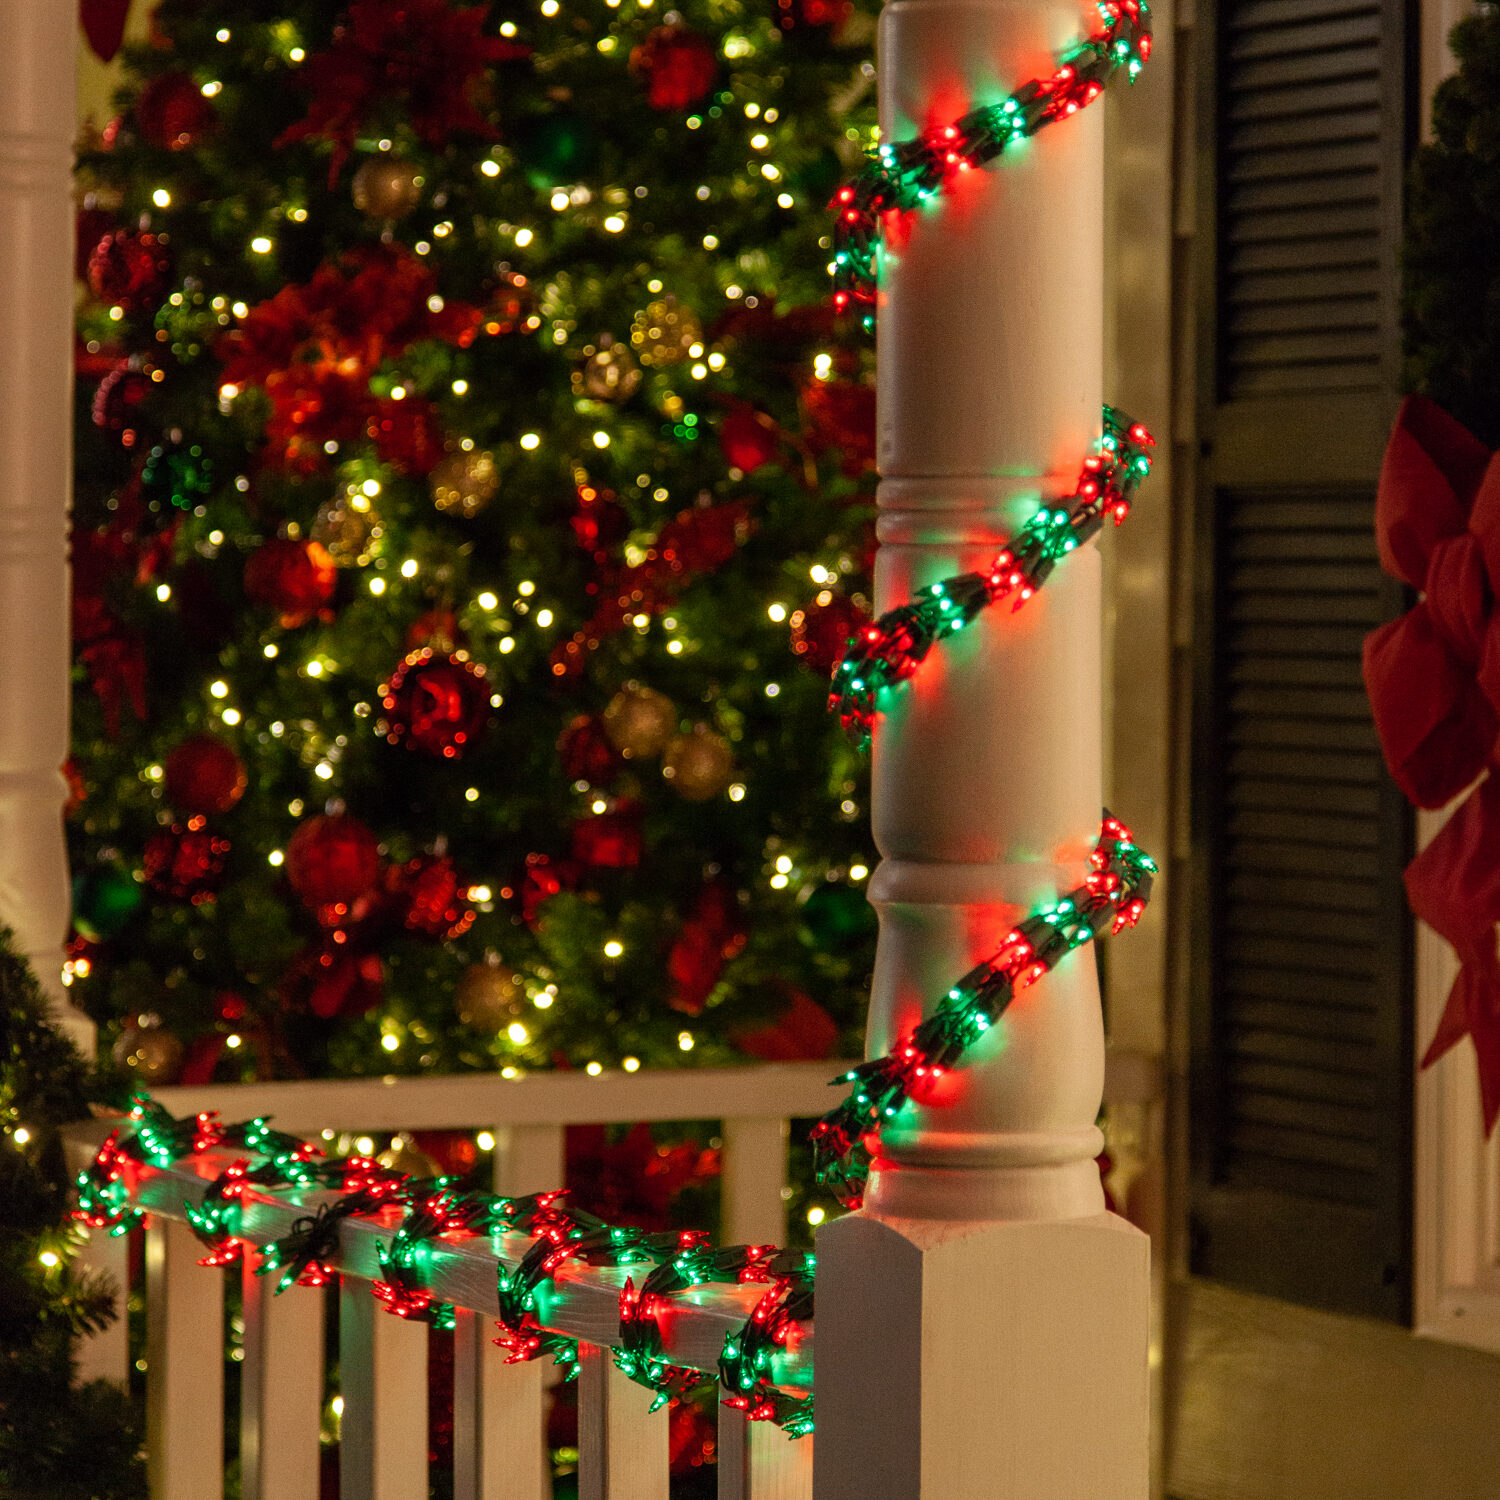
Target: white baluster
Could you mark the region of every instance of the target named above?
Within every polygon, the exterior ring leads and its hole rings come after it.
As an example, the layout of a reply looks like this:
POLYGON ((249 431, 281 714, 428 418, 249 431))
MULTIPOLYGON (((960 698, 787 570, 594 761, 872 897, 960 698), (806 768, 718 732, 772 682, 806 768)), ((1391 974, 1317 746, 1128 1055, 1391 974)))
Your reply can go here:
POLYGON ((252 1265, 259 1258, 251 1251, 246 1254, 242 1275, 244 1335, 241 1396, 241 1437, 242 1493, 245 1500, 317 1500, 319 1488, 321 1411, 324 1383, 324 1291, 295 1286, 276 1296, 273 1279, 255 1274, 252 1265))
POLYGON ((769 1422, 748 1422, 742 1412, 720 1404, 718 1419, 718 1500, 812 1500, 813 1438, 809 1436, 793 1440, 769 1422))
POLYGON ((390 1315, 373 1295, 369 1282, 351 1277, 340 1281, 339 1363, 342 1399, 340 1467, 340 1500, 413 1500, 428 1493, 428 1326, 390 1315))
POLYGON ((223 1274, 197 1266, 203 1248, 185 1223, 151 1218, 146 1230, 148 1484, 152 1500, 217 1500, 223 1493, 223 1363, 224 1357, 223 1274))
MULTIPOLYGON (((485 1317, 474 1332, 466 1332, 462 1323, 456 1332, 455 1359, 462 1362, 455 1380, 472 1380, 473 1399, 455 1397, 456 1500, 464 1500, 463 1484, 472 1485, 471 1493, 485 1499, 498 1493, 496 1477, 503 1473, 506 1499, 524 1500, 551 1495, 551 1464, 545 1441, 547 1392, 560 1382, 560 1374, 551 1364, 506 1365, 503 1352, 493 1344, 494 1320, 485 1317)), ((546 1125, 495 1126, 492 1187, 496 1195, 513 1197, 553 1190, 564 1184, 565 1132, 562 1126, 546 1125)))
POLYGON ((76 1345, 76 1380, 80 1384, 99 1379, 107 1379, 123 1385, 128 1379, 129 1345, 126 1307, 129 1282, 129 1236, 111 1236, 102 1230, 88 1230, 77 1259, 80 1266, 107 1274, 115 1289, 116 1319, 99 1333, 79 1339, 76 1345))
MULTIPOLYGON (((1140 1500, 1148 1490, 1147 1240, 1105 1212, 1094 1158, 1105 1049, 1093 957, 1076 953, 1022 996, 946 1082, 938 1101, 911 1105, 883 1132, 863 1211, 818 1234, 818 1443, 815 1460, 818 1500, 1074 1500, 1140 1500)), ((1103 107, 1097 105, 1046 129, 917 215, 884 261, 879 337, 880 541, 875 604, 884 611, 938 578, 987 564, 1040 500, 1068 492, 1099 426, 1101 397, 1103 107)), ((1099 821, 1101 783, 1099 557, 1092 546, 1066 560, 1019 614, 1003 604, 936 648, 916 677, 893 693, 875 742, 872 823, 883 861, 870 886, 882 922, 867 1047, 882 1054, 1021 918, 1080 881, 1099 821)), ((1050 70, 1091 18, 1070 0, 892 0, 880 20, 882 123, 887 140, 907 138, 1050 70)))
POLYGON ((722 1120, 722 1241, 726 1244, 781 1244, 785 1237, 785 1206, 781 1193, 786 1184, 786 1158, 789 1122, 783 1119, 749 1118, 722 1120))
POLYGON ((647 1415, 653 1394, 628 1378, 615 1367, 609 1350, 581 1343, 579 1387, 579 1500, 668 1500, 670 1460, 667 1406, 647 1415))
POLYGON ((0 813, 0 921, 10 926, 53 1004, 57 1020, 90 1057, 95 1027, 67 1001, 60 976, 71 903, 61 813, 68 792, 60 770, 69 742, 69 619, 66 532, 71 493, 74 213, 72 201, 73 75, 76 17, 72 6, 10 2, 0 6, 0 294, 0 568, 0 813))
POLYGON ((552 1491, 543 1417, 545 1364, 537 1362, 507 1365, 504 1351, 495 1344, 494 1318, 461 1309, 457 1314, 454 1338, 455 1500, 550 1500, 552 1491))
POLYGON ((517 1196, 548 1191, 563 1187, 565 1133, 563 1127, 554 1125, 512 1125, 495 1127, 492 1132, 496 1142, 493 1157, 493 1191, 500 1196, 517 1196))

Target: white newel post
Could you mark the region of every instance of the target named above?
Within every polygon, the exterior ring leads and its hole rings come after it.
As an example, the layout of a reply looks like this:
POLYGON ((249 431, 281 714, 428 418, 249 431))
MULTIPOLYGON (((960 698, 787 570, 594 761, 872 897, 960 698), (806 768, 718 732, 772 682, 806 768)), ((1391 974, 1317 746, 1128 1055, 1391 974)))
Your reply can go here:
MULTIPOLYGON (((1085 948, 1020 996, 929 1107, 909 1106, 883 1135, 863 1209, 819 1233, 817 1500, 1144 1500, 1148 1489, 1148 1246, 1145 1236, 1105 1211, 1096 1165, 1105 1042, 1092 952, 1085 948)), ((911 218, 909 238, 886 246, 879 317, 880 547, 876 607, 883 612, 944 575, 985 567, 1041 498, 1068 493, 1101 423, 1103 108, 1098 105, 1052 127, 911 218)), ((1019 614, 1003 603, 936 648, 917 676, 897 690, 875 738, 872 822, 883 860, 870 886, 882 922, 866 1049, 878 1056, 976 962, 992 953, 1013 923, 1082 880, 1101 812, 1100 560, 1093 545, 1065 561, 1019 614)), ((1052 71, 1058 52, 1097 25, 1097 12, 1068 0, 890 0, 880 21, 882 134, 902 140, 1052 71)))
POLYGON ((0 0, 0 637, 5 643, 0 655, 0 919, 9 925, 55 1004, 57 1017, 88 1055, 94 1051, 94 1026, 65 1000, 60 975, 69 916, 69 883, 60 815, 67 791, 60 769, 68 751, 69 627, 66 534, 71 488, 74 213, 71 186, 76 6, 57 0, 0 0))

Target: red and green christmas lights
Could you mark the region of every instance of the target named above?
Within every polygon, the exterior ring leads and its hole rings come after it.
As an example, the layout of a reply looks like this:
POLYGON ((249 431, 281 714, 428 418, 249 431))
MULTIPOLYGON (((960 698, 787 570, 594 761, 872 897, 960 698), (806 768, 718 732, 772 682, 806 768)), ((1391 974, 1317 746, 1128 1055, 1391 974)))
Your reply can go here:
POLYGON ((1106 812, 1085 882, 1008 931, 996 952, 965 974, 948 991, 934 1011, 902 1038, 890 1053, 859 1064, 837 1080, 853 1085, 845 1102, 812 1127, 819 1180, 850 1209, 860 1207, 871 1160, 867 1138, 911 1100, 920 1101, 930 1085, 958 1064, 972 1046, 994 1026, 1017 994, 1057 966, 1069 953, 1092 940, 1135 925, 1149 900, 1156 865, 1134 842, 1128 828, 1106 812))
MULTIPOLYGON (((1145 0, 1099 0, 1100 28, 1065 54, 1052 76, 1029 80, 1000 104, 974 109, 954 123, 904 142, 880 144, 858 176, 839 190, 832 205, 838 214, 834 240, 834 305, 840 313, 857 303, 873 309, 877 295, 877 263, 882 217, 887 211, 912 211, 941 191, 953 176, 993 163, 1008 147, 1092 103, 1122 67, 1132 82, 1151 53, 1149 10, 1145 0)), ((873 325, 873 310, 865 315, 866 328, 873 325)))
POLYGON ((1099 532, 1107 516, 1119 526, 1128 514, 1135 491, 1150 472, 1153 438, 1143 426, 1110 406, 1103 407, 1103 431, 1094 452, 1085 459, 1074 492, 1053 505, 1042 504, 986 571, 955 575, 933 584, 853 635, 833 675, 829 705, 855 744, 866 746, 883 691, 913 675, 936 642, 965 628, 986 608, 1012 595, 1017 609, 1039 590, 1057 564, 1099 532))
POLYGON ((286 1189, 336 1192, 294 1220, 290 1232, 264 1247, 255 1273, 274 1276, 277 1294, 296 1284, 321 1287, 338 1275, 339 1233, 343 1220, 399 1207, 404 1211, 389 1243, 378 1246, 381 1277, 371 1290, 394 1315, 452 1329, 455 1307, 432 1296, 432 1245, 447 1236, 526 1235, 534 1240, 516 1266, 497 1272, 498 1340, 514 1363, 550 1355, 571 1380, 579 1372, 578 1340, 545 1327, 550 1288, 558 1271, 570 1261, 591 1266, 650 1267, 639 1287, 628 1278, 620 1296, 620 1344, 613 1356, 620 1370, 656 1393, 654 1406, 683 1397, 707 1383, 705 1372, 674 1364, 664 1354, 659 1320, 678 1293, 709 1283, 767 1285, 744 1324, 726 1339, 719 1364, 727 1402, 754 1420, 771 1420, 795 1437, 812 1431, 812 1398, 792 1396, 776 1387, 774 1363, 813 1315, 813 1257, 767 1245, 713 1249, 701 1231, 652 1231, 617 1225, 567 1205, 562 1190, 510 1199, 466 1189, 452 1178, 421 1181, 366 1157, 327 1158, 316 1147, 270 1129, 264 1118, 226 1127, 211 1113, 179 1121, 149 1098, 137 1096, 126 1124, 109 1135, 88 1170, 78 1176, 77 1220, 121 1235, 144 1216, 132 1197, 137 1171, 166 1169, 206 1153, 242 1152, 210 1180, 199 1203, 185 1202, 187 1220, 209 1249, 202 1266, 227 1266, 243 1257, 242 1212, 247 1193, 270 1199, 286 1189))

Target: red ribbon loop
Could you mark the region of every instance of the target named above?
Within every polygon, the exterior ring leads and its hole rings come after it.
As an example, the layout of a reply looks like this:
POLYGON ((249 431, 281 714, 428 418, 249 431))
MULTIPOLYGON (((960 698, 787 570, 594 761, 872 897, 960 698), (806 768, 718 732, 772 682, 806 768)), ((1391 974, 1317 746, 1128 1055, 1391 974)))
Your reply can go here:
MULTIPOLYGON (((1418 807, 1442 807, 1496 764, 1500 716, 1500 622, 1495 608, 1500 571, 1500 462, 1469 431, 1425 397, 1409 397, 1403 404, 1384 455, 1375 520, 1384 570, 1423 591, 1424 597, 1407 614, 1372 633, 1364 642, 1364 677, 1385 761, 1395 781, 1418 807)), ((1500 779, 1492 773, 1479 784, 1405 872, 1412 911, 1452 945, 1462 965, 1423 1065, 1428 1066, 1467 1034, 1475 1043, 1486 1132, 1500 1119, 1500 960, 1495 942, 1500 915, 1500 779)))

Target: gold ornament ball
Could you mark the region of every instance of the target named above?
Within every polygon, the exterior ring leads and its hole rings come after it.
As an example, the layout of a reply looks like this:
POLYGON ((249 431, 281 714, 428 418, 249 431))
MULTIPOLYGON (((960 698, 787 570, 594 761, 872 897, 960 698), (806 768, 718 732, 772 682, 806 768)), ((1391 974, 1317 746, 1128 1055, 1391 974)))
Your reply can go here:
POLYGON ((434 504, 439 511, 471 519, 484 509, 498 491, 499 479, 492 455, 483 449, 453 452, 441 460, 432 471, 429 480, 430 493, 434 504))
POLYGON ((709 800, 727 787, 733 774, 733 753, 728 741, 700 724, 690 733, 674 736, 666 747, 662 774, 685 800, 697 802, 709 800))
POLYGON ((410 1135, 404 1131, 396 1135, 388 1148, 377 1155, 376 1160, 380 1165, 405 1173, 409 1178, 430 1179, 440 1175, 439 1168, 432 1158, 418 1148, 410 1135))
POLYGON ((419 203, 424 180, 412 164, 403 160, 386 156, 368 158, 355 172, 352 182, 352 196, 356 208, 373 219, 399 220, 419 203))
POLYGON ((646 758, 660 753, 676 730, 678 719, 677 710, 670 700, 659 692, 632 684, 620 690, 605 708, 602 716, 605 732, 613 746, 627 759, 646 758))
POLYGON ((682 362, 692 356, 691 351, 702 344, 702 329, 697 314, 669 294, 652 302, 633 319, 631 341, 642 363, 649 366, 666 366, 682 362))
POLYGON ((319 508, 311 529, 311 539, 326 549, 338 567, 364 566, 371 561, 382 533, 381 520, 370 499, 359 486, 346 486, 319 508))
POLYGON ((622 402, 628 399, 640 385, 642 374, 640 366, 628 347, 615 343, 608 335, 601 337, 598 348, 581 369, 573 374, 574 393, 600 401, 622 402))
POLYGON ((159 1026, 144 1027, 131 1025, 117 1039, 112 1049, 112 1056, 117 1063, 133 1072, 143 1081, 150 1084, 169 1084, 175 1079, 181 1066, 184 1050, 182 1042, 171 1032, 159 1026))
POLYGON ((456 1012, 461 1023, 482 1031, 496 1033, 520 1017, 525 996, 524 984, 517 974, 502 964, 485 962, 473 965, 466 969, 460 978, 455 995, 456 1012))

